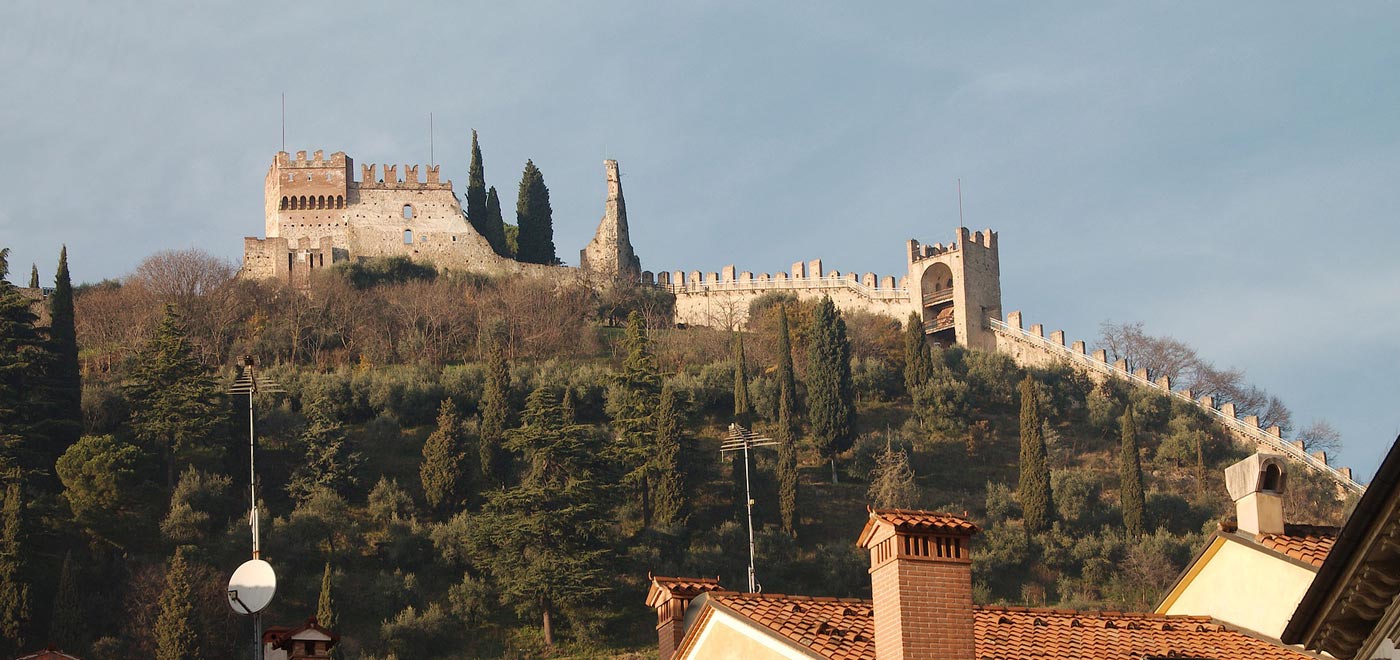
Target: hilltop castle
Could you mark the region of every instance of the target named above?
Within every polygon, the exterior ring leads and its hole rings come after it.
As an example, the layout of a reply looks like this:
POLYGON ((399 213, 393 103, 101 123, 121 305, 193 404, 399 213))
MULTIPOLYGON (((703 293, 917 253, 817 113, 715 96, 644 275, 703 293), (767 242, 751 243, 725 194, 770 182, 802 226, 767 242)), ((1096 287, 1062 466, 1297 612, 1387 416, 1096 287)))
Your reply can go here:
MULTIPOLYGON (((286 152, 278 152, 265 178, 265 238, 245 237, 241 276, 256 279, 274 279, 300 288, 309 285, 311 273, 338 263, 398 255, 446 269, 504 274, 531 274, 556 278, 578 277, 579 269, 523 263, 496 254, 484 237, 468 224, 450 181, 441 179, 439 165, 424 165, 421 180, 419 165, 404 165, 401 176, 397 165, 361 165, 359 181, 355 181, 354 161, 341 151, 326 157, 318 150, 310 157, 302 150, 293 158, 286 152)), ((604 214, 594 239, 580 254, 587 272, 605 277, 637 277, 641 265, 630 244, 620 177, 616 160, 604 161, 609 191, 604 214)))

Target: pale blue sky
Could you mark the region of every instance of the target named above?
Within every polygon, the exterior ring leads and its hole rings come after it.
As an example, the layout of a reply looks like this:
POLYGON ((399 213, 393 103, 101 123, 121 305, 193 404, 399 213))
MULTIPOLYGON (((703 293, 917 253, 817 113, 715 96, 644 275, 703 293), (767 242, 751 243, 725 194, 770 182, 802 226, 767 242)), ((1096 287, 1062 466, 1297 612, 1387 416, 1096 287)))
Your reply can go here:
POLYGON ((153 250, 197 246, 236 259, 244 235, 261 234, 263 175, 280 143, 279 94, 287 93, 287 148, 343 150, 362 163, 427 161, 429 111, 436 117, 436 154, 446 178, 464 182, 470 129, 480 130, 488 180, 510 204, 526 157, 540 166, 551 189, 560 255, 574 262, 603 211, 603 157, 621 161, 635 245, 647 269, 775 271, 818 256, 834 269, 899 274, 906 238, 947 242, 957 224, 956 178, 963 180, 967 225, 1001 232, 1004 307, 1077 338, 1093 338, 1102 320, 1143 320, 1151 331, 1184 339, 1221 365, 1234 365, 1291 404, 1300 423, 1326 417, 1345 433, 1344 460, 1367 479, 1399 430, 1400 266, 1391 255, 1400 239, 1400 6, 1387 3, 830 3, 452 3, 448 10, 404 3, 182 3, 90 3, 10 0, 0 8, 0 243, 12 247, 17 280, 37 261, 47 281, 60 244, 67 242, 80 281, 122 276, 153 250))

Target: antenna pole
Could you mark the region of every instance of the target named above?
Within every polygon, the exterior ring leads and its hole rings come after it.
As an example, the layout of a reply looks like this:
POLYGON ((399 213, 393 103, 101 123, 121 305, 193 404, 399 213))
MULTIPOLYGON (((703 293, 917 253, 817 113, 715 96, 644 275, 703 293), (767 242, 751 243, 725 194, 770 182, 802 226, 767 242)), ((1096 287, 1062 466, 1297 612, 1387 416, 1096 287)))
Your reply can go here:
POLYGON ((249 481, 251 506, 250 522, 252 531, 252 559, 260 559, 259 534, 259 524, 258 505, 256 495, 255 458, 254 415, 253 401, 256 390, 256 379, 248 394, 249 402, 249 433, 250 483, 249 481))
POLYGON ((960 227, 965 226, 963 215, 963 205, 960 181, 960 176, 957 180, 957 189, 960 227))
POLYGON ((745 483, 745 489, 749 544, 748 586, 750 593, 756 593, 755 556, 755 545, 753 528, 752 509, 753 502, 750 489, 749 452, 750 442, 746 439, 744 445, 745 483))
POLYGON ((281 144, 282 142, 281 150, 286 152, 285 139, 285 93, 281 93, 281 144))
POLYGON ((433 114, 431 111, 429 116, 430 122, 430 165, 435 165, 434 141, 433 118, 433 114))

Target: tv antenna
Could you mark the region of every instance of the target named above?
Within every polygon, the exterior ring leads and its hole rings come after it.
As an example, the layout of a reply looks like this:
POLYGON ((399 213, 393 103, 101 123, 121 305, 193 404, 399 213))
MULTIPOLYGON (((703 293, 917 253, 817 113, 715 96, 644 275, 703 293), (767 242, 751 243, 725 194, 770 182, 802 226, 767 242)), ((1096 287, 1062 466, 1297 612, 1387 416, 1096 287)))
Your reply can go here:
POLYGON ((260 375, 251 355, 245 355, 242 360, 240 375, 229 388, 228 393, 235 395, 246 395, 248 399, 249 457, 250 473, 249 485, 250 503, 249 521, 252 540, 252 558, 237 569, 230 579, 227 592, 229 605, 236 613, 252 617, 254 625, 254 660, 262 660, 262 647, 261 612, 270 602, 276 590, 276 575, 271 565, 261 559, 259 537, 260 530, 255 459, 254 400, 257 394, 285 392, 279 384, 260 375))
POLYGON ((434 138, 433 113, 429 112, 430 144, 430 154, 429 165, 435 165, 434 138))
POLYGON ((733 451, 743 451, 745 478, 745 500, 747 513, 749 562, 748 567, 748 585, 749 593, 757 593, 757 586, 755 568, 755 547, 752 509, 755 502, 751 495, 749 457, 749 451, 753 448, 778 445, 777 441, 754 433, 748 429, 736 423, 731 423, 725 438, 721 445, 721 455, 733 451))
POLYGON ((963 201, 962 197, 960 177, 957 180, 957 190, 959 214, 959 226, 962 227, 966 226, 964 222, 963 213, 963 201))

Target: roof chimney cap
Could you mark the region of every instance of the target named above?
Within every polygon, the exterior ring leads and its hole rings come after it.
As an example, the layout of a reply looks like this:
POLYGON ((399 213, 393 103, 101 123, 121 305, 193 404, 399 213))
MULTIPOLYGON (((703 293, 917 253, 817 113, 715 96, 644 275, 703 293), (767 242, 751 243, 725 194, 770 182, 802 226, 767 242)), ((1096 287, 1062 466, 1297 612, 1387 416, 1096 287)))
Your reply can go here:
POLYGON ((1277 454, 1258 452, 1226 468, 1225 473, 1227 490, 1234 501, 1238 501, 1251 494, 1260 493, 1280 495, 1285 491, 1286 483, 1285 457, 1277 454))

